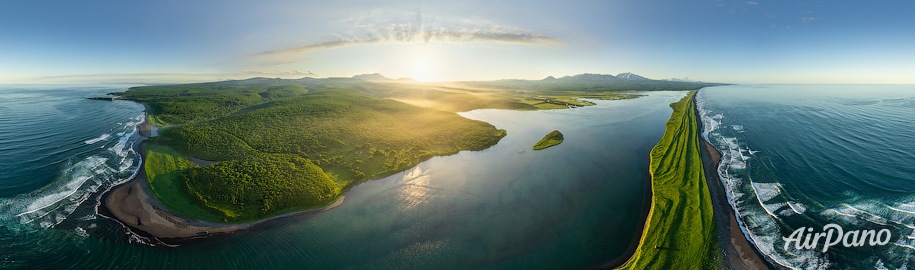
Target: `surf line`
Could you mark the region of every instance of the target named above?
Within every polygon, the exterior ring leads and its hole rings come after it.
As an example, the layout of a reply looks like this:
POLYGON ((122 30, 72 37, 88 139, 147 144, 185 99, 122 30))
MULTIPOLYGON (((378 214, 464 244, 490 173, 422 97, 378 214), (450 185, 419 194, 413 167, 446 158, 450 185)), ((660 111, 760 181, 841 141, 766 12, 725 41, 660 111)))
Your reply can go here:
POLYGON ((809 249, 816 249, 822 238, 824 241, 821 251, 825 253, 831 247, 841 243, 844 247, 862 247, 866 245, 873 246, 882 246, 888 244, 892 237, 891 233, 889 229, 873 230, 853 230, 845 232, 841 226, 832 223, 823 226, 823 232, 813 233, 814 228, 802 227, 797 229, 788 237, 782 237, 785 242, 784 249, 787 251, 793 242, 796 250, 809 249))

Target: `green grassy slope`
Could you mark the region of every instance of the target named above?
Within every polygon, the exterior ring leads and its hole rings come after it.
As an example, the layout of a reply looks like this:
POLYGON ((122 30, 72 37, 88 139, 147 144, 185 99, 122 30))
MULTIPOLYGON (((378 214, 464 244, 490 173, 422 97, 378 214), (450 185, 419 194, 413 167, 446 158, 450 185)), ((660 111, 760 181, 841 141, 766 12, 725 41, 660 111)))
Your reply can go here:
POLYGON ((487 123, 466 119, 452 112, 421 108, 393 100, 376 98, 357 87, 353 90, 336 88, 324 85, 311 85, 313 92, 293 82, 279 80, 255 79, 251 80, 179 86, 137 87, 123 94, 125 98, 146 102, 150 118, 161 124, 169 123, 160 132, 160 136, 150 139, 150 159, 147 165, 155 196, 175 212, 203 220, 234 222, 249 221, 297 210, 320 207, 332 202, 347 188, 357 182, 396 173, 434 156, 454 154, 463 150, 482 150, 498 142, 506 133, 487 123), (219 162, 203 167, 189 166, 186 156, 219 162))
POLYGON ((198 203, 198 201, 192 199, 188 192, 184 181, 182 177, 183 172, 195 166, 188 159, 182 156, 174 150, 167 146, 155 144, 148 144, 146 148, 146 158, 144 168, 146 174, 146 178, 152 192, 159 200, 164 205, 171 210, 179 214, 209 221, 222 221, 222 217, 198 203))
POLYGON ((545 136, 532 147, 533 150, 539 150, 554 146, 560 144, 564 139, 563 134, 557 130, 553 130, 545 136))
POLYGON ((716 225, 712 207, 712 202, 703 170, 700 152, 701 143, 698 133, 698 124, 694 113, 695 105, 693 98, 696 91, 692 91, 680 101, 671 105, 674 111, 666 126, 666 130, 660 142, 652 149, 650 167, 652 178, 652 204, 639 245, 634 255, 622 268, 629 269, 717 269, 720 259, 716 225))

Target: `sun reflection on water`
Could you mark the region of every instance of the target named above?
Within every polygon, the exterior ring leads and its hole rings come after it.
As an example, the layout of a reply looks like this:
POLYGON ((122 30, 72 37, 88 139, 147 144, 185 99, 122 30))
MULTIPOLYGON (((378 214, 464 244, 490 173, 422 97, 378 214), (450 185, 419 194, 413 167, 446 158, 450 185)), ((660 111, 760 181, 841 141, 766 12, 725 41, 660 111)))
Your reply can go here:
POLYGON ((400 201, 404 204, 403 208, 408 209, 412 209, 426 202, 432 197, 433 189, 430 185, 432 177, 428 173, 423 171, 420 167, 416 167, 411 171, 403 176, 403 187, 399 196, 400 201))

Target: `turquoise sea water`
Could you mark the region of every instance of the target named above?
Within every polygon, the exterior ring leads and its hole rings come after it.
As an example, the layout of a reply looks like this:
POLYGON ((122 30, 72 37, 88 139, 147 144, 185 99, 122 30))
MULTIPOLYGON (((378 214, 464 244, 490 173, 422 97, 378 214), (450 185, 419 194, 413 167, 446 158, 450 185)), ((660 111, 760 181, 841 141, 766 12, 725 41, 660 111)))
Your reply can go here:
MULTIPOLYGON (((744 230, 766 256, 777 264, 797 269, 902 269, 915 267, 915 143, 915 86, 849 86, 777 85, 755 86, 738 85, 703 89, 697 97, 708 140, 722 152, 724 161, 717 170, 741 219, 744 230), (840 225, 844 231, 889 229, 892 236, 888 244, 881 246, 845 247, 841 244, 832 247, 825 253, 820 250, 786 248, 784 238, 800 227, 814 228, 814 232, 823 232, 823 226, 832 223, 840 225)), ((825 240, 819 240, 821 249, 825 240)))
POLYGON ((246 268, 371 269, 387 268, 484 269, 561 269, 592 268, 621 258, 641 229, 642 209, 646 198, 648 153, 663 133, 663 127, 671 112, 668 104, 682 98, 686 92, 652 92, 648 97, 619 101, 596 101, 599 106, 567 110, 524 112, 497 110, 481 110, 463 113, 465 117, 486 121, 509 132, 507 137, 489 149, 430 159, 402 173, 361 184, 347 193, 345 202, 333 210, 305 217, 288 218, 226 237, 218 237, 174 247, 150 246, 115 222, 96 214, 98 194, 134 175, 139 165, 139 155, 129 149, 139 139, 134 131, 142 116, 142 105, 127 101, 94 101, 85 99, 126 88, 46 87, 0 88, 0 251, 0 268, 92 269, 97 268, 205 269, 246 268), (566 139, 561 145, 540 151, 531 151, 531 146, 553 129, 562 131, 566 139))

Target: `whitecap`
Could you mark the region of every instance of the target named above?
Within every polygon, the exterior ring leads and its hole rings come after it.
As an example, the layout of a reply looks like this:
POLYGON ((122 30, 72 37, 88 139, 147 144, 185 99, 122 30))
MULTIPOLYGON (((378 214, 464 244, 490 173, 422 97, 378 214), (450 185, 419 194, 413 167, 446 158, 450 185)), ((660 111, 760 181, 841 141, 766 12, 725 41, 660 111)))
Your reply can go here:
POLYGON ((909 214, 915 214, 915 210, 902 209, 901 207, 899 208, 894 207, 890 206, 887 207, 892 210, 909 214))
POLYGON ((125 158, 122 162, 117 171, 118 172, 122 172, 130 168, 134 164, 134 160, 131 158, 125 158))
POLYGON ((772 199, 781 194, 780 183, 762 183, 750 182, 753 188, 760 200, 764 202, 772 199))
POLYGON ((76 234, 82 237, 88 237, 88 234, 86 230, 80 227, 76 227, 74 230, 76 231, 76 234))
POLYGON ((794 213, 799 214, 803 214, 806 210, 806 206, 798 202, 789 201, 785 203, 791 208, 794 213))
POLYGON ((105 133, 97 137, 92 139, 84 140, 85 144, 94 144, 101 141, 108 139, 111 135, 112 134, 105 133))
POLYGON ((69 178, 66 182, 57 185, 53 184, 35 193, 12 199, 11 203, 6 206, 3 212, 18 218, 19 222, 24 224, 35 221, 42 227, 51 227, 63 221, 71 213, 97 189, 99 180, 93 179, 100 173, 107 173, 104 164, 109 159, 97 156, 90 156, 67 170, 66 174, 69 178))
POLYGON ((888 269, 884 264, 882 261, 883 260, 878 259, 874 266, 875 270, 888 270, 888 269))

